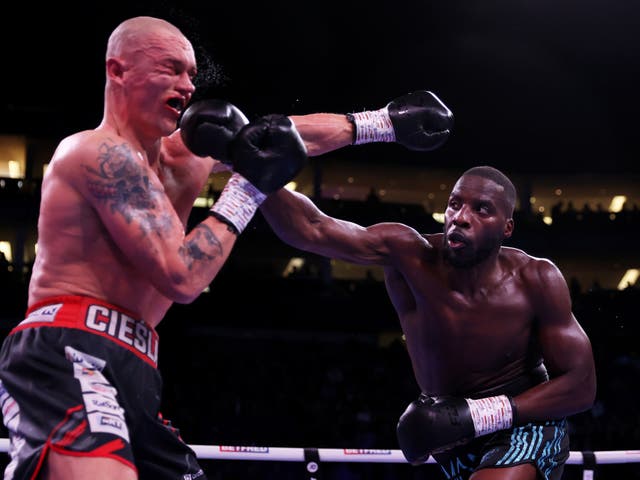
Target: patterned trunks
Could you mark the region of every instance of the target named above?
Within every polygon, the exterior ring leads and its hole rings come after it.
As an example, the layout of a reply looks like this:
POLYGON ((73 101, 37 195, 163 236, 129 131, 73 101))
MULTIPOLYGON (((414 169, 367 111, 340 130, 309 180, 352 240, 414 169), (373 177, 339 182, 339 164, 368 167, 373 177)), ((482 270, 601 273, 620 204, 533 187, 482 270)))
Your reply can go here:
MULTIPOLYGON (((546 480, 560 480, 570 452, 569 438, 566 419, 559 419, 531 423, 477 438, 467 444, 433 455, 448 480, 467 480, 474 471, 485 468, 504 468, 529 463, 536 467, 539 478, 546 480)), ((545 368, 541 363, 525 374, 506 384, 467 396, 471 398, 480 398, 503 394, 514 396, 549 379, 545 368)))
POLYGON ((54 297, 30 307, 24 320, 7 336, 0 351, 0 402, 4 423, 9 432, 11 460, 5 471, 5 479, 35 479, 41 471, 48 451, 75 456, 112 458, 136 470, 141 480, 163 480, 206 479, 193 451, 180 437, 178 432, 159 412, 162 382, 157 366, 158 338, 154 329, 125 310, 93 298, 74 296, 54 297))

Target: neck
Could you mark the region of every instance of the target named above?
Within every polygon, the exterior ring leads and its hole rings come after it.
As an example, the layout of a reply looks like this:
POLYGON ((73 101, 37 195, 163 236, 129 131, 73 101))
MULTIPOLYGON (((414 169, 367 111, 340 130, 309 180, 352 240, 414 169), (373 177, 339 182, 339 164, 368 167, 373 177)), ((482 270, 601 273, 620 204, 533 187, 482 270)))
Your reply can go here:
POLYGON ((483 292, 492 287, 499 279, 501 275, 500 271, 500 267, 497 260, 498 255, 498 251, 491 253, 488 257, 473 266, 465 267, 456 267, 447 263, 447 278, 452 289, 468 295, 472 295, 483 292))
POLYGON ((142 155, 152 168, 157 169, 160 157, 162 137, 155 135, 153 136, 145 135, 143 131, 135 126, 133 122, 129 122, 126 115, 119 115, 115 112, 109 106, 105 106, 103 120, 98 128, 112 131, 118 137, 128 143, 133 151, 142 155))

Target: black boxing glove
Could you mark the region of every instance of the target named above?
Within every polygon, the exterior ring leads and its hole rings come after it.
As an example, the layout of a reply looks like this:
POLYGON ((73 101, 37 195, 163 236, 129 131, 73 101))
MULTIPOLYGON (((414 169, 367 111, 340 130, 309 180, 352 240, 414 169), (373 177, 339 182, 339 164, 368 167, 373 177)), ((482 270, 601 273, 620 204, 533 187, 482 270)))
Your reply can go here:
POLYGON ((348 118, 354 123, 355 129, 354 145, 375 142, 395 142, 401 144, 410 150, 425 151, 433 150, 441 146, 449 137, 453 124, 453 114, 436 95, 429 91, 420 90, 401 96, 390 102, 382 109, 349 114, 348 118))
POLYGON ((179 123, 181 137, 186 147, 195 154, 202 157, 210 156, 226 164, 230 164, 231 160, 229 152, 229 145, 237 133, 248 123, 248 118, 236 107, 227 101, 216 99, 207 99, 192 104, 184 112, 179 123))
POLYGON ((502 395, 474 400, 462 398, 444 397, 437 400, 422 394, 419 399, 411 403, 400 417, 397 427, 397 435, 400 447, 407 461, 413 465, 418 465, 426 462, 432 453, 438 453, 459 445, 466 443, 474 438, 500 430, 511 428, 514 422, 515 406, 511 397, 502 395))
POLYGON ((306 163, 307 159, 307 151, 304 143, 292 121, 286 115, 272 114, 264 116, 242 128, 233 140, 230 148, 233 170, 243 176, 262 192, 268 194, 273 192, 283 187, 299 173, 306 163))
POLYGON ((211 208, 210 215, 227 224, 231 230, 238 234, 242 232, 268 194, 280 189, 295 177, 305 165, 307 158, 307 152, 303 141, 291 120, 286 115, 266 115, 244 126, 231 142, 229 146, 229 153, 234 171, 218 199, 211 208))

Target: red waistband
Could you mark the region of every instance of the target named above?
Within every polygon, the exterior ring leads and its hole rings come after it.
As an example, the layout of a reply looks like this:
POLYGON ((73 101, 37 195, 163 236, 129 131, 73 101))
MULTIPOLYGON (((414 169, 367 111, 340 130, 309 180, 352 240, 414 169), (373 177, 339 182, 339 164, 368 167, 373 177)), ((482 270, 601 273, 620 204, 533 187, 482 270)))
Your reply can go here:
POLYGON ((28 308, 25 319, 13 329, 11 333, 29 328, 44 327, 75 328, 105 337, 128 349, 153 366, 157 367, 158 341, 158 336, 154 328, 127 310, 98 299, 82 296, 65 295, 52 297, 34 304, 28 308))

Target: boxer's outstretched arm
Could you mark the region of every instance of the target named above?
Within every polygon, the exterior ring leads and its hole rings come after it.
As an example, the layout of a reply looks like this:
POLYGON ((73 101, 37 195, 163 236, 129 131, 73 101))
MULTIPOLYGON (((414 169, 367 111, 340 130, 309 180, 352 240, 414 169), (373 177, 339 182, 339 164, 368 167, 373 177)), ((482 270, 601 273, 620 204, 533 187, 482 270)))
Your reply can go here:
POLYGON ((317 113, 305 115, 289 117, 294 123, 304 142, 309 156, 317 156, 352 144, 355 135, 354 128, 354 124, 348 120, 346 115, 327 113, 317 113))
POLYGON ((436 149, 446 142, 453 127, 453 114, 448 108, 433 92, 420 90, 396 98, 380 109, 363 111, 346 115, 339 115, 322 113, 291 117, 305 142, 310 156, 322 154, 352 144, 362 144, 374 142, 396 142, 414 151, 428 151, 436 149))
MULTIPOLYGON (((304 141, 308 156, 317 156, 346 146, 377 142, 397 142, 411 150, 428 151, 436 149, 447 141, 453 126, 453 114, 433 92, 420 90, 396 98, 383 107, 376 110, 367 110, 351 114, 315 113, 289 116, 304 141)), ((225 163, 231 163, 228 153, 228 147, 234 137, 248 121, 244 113, 231 103, 217 99, 209 99, 193 103, 184 113, 180 122, 180 131, 185 144, 195 154, 201 156, 209 155, 225 163)))
POLYGON ((309 198, 297 192, 281 189, 268 197, 260 207, 261 212, 279 238, 293 247, 331 258, 335 258, 359 264, 393 265, 401 256, 411 255, 416 246, 424 246, 426 240, 415 230, 408 226, 397 223, 381 223, 366 227, 347 221, 328 216, 318 209, 309 198))
POLYGON ((558 418, 582 412, 590 408, 594 402, 596 391, 596 376, 593 355, 590 340, 572 313, 570 294, 565 279, 557 267, 548 260, 536 260, 528 270, 527 275, 533 295, 532 304, 536 306, 536 314, 543 356, 550 376, 550 381, 541 384, 515 397, 519 420, 521 424, 531 420, 558 418))

